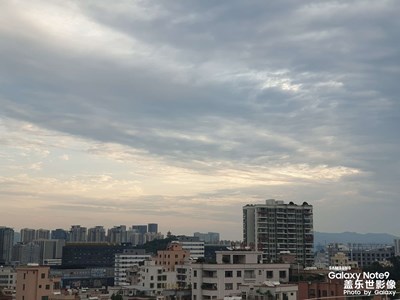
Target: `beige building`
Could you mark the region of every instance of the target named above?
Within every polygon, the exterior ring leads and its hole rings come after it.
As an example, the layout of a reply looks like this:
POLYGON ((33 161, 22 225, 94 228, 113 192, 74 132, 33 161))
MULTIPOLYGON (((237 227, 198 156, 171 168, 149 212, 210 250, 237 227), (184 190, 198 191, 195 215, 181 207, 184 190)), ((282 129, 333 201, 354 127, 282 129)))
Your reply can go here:
POLYGON ((162 250, 157 252, 157 256, 154 260, 156 266, 164 266, 165 271, 174 271, 176 265, 182 265, 189 260, 190 256, 190 251, 186 250, 183 250, 182 246, 177 242, 172 242, 167 248, 167 250, 162 250))
POLYGON ((352 268, 358 268, 358 263, 355 261, 351 261, 346 254, 342 252, 339 252, 337 253, 331 257, 330 264, 331 262, 331 266, 349 266, 352 268))
POLYGON ((60 278, 49 277, 49 267, 40 266, 34 265, 36 266, 31 266, 21 267, 17 268, 16 300, 47 300, 56 293, 60 292, 60 278))

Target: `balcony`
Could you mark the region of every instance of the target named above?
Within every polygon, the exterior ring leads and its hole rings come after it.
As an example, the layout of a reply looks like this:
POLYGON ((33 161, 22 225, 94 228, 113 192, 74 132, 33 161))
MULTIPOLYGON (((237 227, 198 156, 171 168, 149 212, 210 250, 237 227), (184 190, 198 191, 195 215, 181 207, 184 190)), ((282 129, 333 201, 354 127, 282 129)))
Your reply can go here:
POLYGON ((212 290, 217 290, 217 284, 215 283, 204 283, 201 285, 201 289, 204 290, 209 290, 214 291, 212 290))

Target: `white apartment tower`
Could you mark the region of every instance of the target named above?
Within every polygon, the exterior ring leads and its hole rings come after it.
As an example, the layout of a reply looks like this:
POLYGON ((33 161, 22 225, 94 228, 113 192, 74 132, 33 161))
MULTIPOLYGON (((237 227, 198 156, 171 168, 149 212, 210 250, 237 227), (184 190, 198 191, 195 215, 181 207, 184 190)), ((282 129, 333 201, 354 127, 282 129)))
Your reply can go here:
POLYGON ((289 251, 296 255, 297 262, 305 266, 313 265, 313 207, 306 202, 301 205, 297 205, 292 202, 286 204, 282 201, 271 199, 266 201, 265 204, 249 204, 243 207, 243 239, 245 244, 256 250, 263 252, 263 260, 266 262, 275 262, 279 260, 280 253, 289 251))

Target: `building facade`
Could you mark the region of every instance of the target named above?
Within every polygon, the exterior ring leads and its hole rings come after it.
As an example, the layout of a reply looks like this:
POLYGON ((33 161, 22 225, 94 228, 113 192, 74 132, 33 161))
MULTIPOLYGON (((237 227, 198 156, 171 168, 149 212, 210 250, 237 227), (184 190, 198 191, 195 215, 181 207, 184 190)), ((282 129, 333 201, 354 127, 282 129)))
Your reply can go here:
POLYGON ((167 248, 166 250, 159 250, 156 257, 154 259, 156 266, 164 266, 166 271, 174 271, 176 265, 182 265, 189 261, 190 256, 190 252, 188 250, 184 250, 182 246, 179 242, 172 242, 167 248))
POLYGON ((266 262, 278 262, 280 253, 289 251, 296 255, 296 262, 306 266, 311 266, 313 263, 313 207, 306 202, 301 205, 297 205, 292 202, 286 204, 282 201, 272 199, 266 200, 265 204, 254 204, 243 206, 243 239, 245 244, 251 248, 263 252, 263 260, 266 262))
POLYGON ((16 270, 10 267, 6 267, 0 266, 0 290, 3 289, 8 289, 15 290, 16 286, 16 270))
POLYGON ((88 236, 87 241, 95 243, 104 242, 106 241, 106 234, 105 230, 103 226, 96 226, 93 228, 89 228, 88 231, 88 236))
POLYGON ((266 281, 272 281, 286 283, 289 281, 289 264, 262 264, 262 252, 256 251, 238 251, 223 251, 217 252, 217 260, 215 264, 197 263, 192 263, 192 300, 215 299, 223 299, 230 296, 241 296, 242 292, 240 286, 246 284, 261 284, 266 281))
POLYGON ((148 232, 151 233, 158 233, 158 224, 156 223, 149 223, 148 226, 148 232))
POLYGON ((196 260, 199 258, 204 258, 205 252, 205 250, 204 241, 200 241, 199 237, 183 236, 178 236, 178 241, 181 245, 184 250, 188 250, 190 253, 190 258, 194 260, 196 260))
POLYGON ((22 243, 26 244, 35 240, 36 238, 36 231, 37 230, 28 228, 24 228, 20 230, 20 238, 22 243))
POLYGON ((196 232, 195 231, 194 236, 199 238, 199 240, 204 242, 206 244, 219 244, 220 240, 220 234, 215 232, 211 232, 205 233, 196 232))
POLYGON ((86 227, 82 227, 79 225, 72 225, 71 228, 69 236, 69 241, 72 242, 86 242, 87 240, 87 229, 86 227))
POLYGON ((139 266, 143 265, 145 261, 151 260, 151 255, 146 255, 143 250, 142 254, 137 254, 123 253, 115 254, 115 263, 114 284, 118 286, 124 286, 132 284, 129 279, 128 272, 131 269, 135 266, 139 266))
POLYGON ((54 292, 60 292, 60 278, 56 277, 52 277, 49 272, 50 268, 41 266, 27 266, 18 268, 17 269, 16 299, 17 300, 38 300, 49 299, 50 296, 54 295, 54 292))
POLYGON ((12 228, 6 227, 0 227, 0 265, 7 265, 11 264, 12 256, 12 251, 14 240, 14 231, 12 228))

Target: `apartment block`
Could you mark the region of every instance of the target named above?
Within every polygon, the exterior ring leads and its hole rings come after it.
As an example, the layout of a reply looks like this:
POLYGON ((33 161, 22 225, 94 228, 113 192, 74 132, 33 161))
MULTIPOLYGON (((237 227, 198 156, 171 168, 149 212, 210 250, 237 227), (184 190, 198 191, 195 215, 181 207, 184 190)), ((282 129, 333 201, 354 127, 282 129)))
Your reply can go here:
POLYGON ((289 281, 289 264, 262 264, 262 252, 256 251, 232 250, 234 251, 218 251, 216 254, 216 264, 196 263, 192 263, 192 300, 215 299, 221 299, 232 296, 241 296, 241 291, 240 286, 246 284, 261 284, 266 281, 272 281, 286 283, 289 281))
POLYGON ((156 257, 154 259, 156 266, 164 266, 166 271, 174 271, 176 265, 182 265, 189 260, 190 256, 189 250, 184 250, 182 246, 179 242, 172 242, 167 248, 166 250, 159 250, 156 257))
POLYGON ((8 289, 15 290, 16 286, 16 273, 15 269, 10 267, 6 267, 0 266, 0 290, 3 289, 8 289))
POLYGON ((249 204, 243 207, 243 239, 245 244, 251 248, 263 252, 263 260, 266 262, 278 262, 280 254, 289 252, 296 255, 296 262, 306 266, 311 266, 313 263, 313 207, 306 202, 301 205, 298 205, 291 202, 287 204, 282 201, 271 199, 266 201, 265 204, 249 204))
POLYGON ((190 253, 190 258, 194 260, 196 260, 199 258, 204 258, 205 252, 205 250, 204 241, 200 241, 199 237, 185 236, 178 236, 178 241, 181 245, 184 250, 188 250, 190 253))
POLYGON ((86 242, 87 240, 87 229, 86 227, 82 227, 79 225, 72 225, 71 228, 69 236, 69 241, 72 242, 86 242))
POLYGON ((28 266, 17 268, 16 300, 46 300, 50 298, 56 292, 60 292, 60 278, 56 277, 49 276, 49 272, 50 268, 41 266, 28 266))
POLYGON ((37 230, 28 228, 24 228, 20 230, 20 238, 22 243, 25 244, 26 244, 35 240, 36 238, 36 231, 37 230))
POLYGON ((87 241, 95 243, 104 242, 106 241, 106 234, 105 230, 103 226, 96 226, 92 228, 89 228, 88 230, 88 234, 87 241))
POLYGON ((0 265, 8 265, 11 263, 12 255, 12 249, 14 241, 14 231, 12 228, 0 226, 0 265))
POLYGON ((144 249, 141 254, 137 254, 123 253, 115 254, 115 265, 114 284, 117 286, 125 286, 131 284, 129 277, 129 272, 133 267, 137 267, 143 265, 145 261, 151 260, 151 255, 144 254, 144 249))

